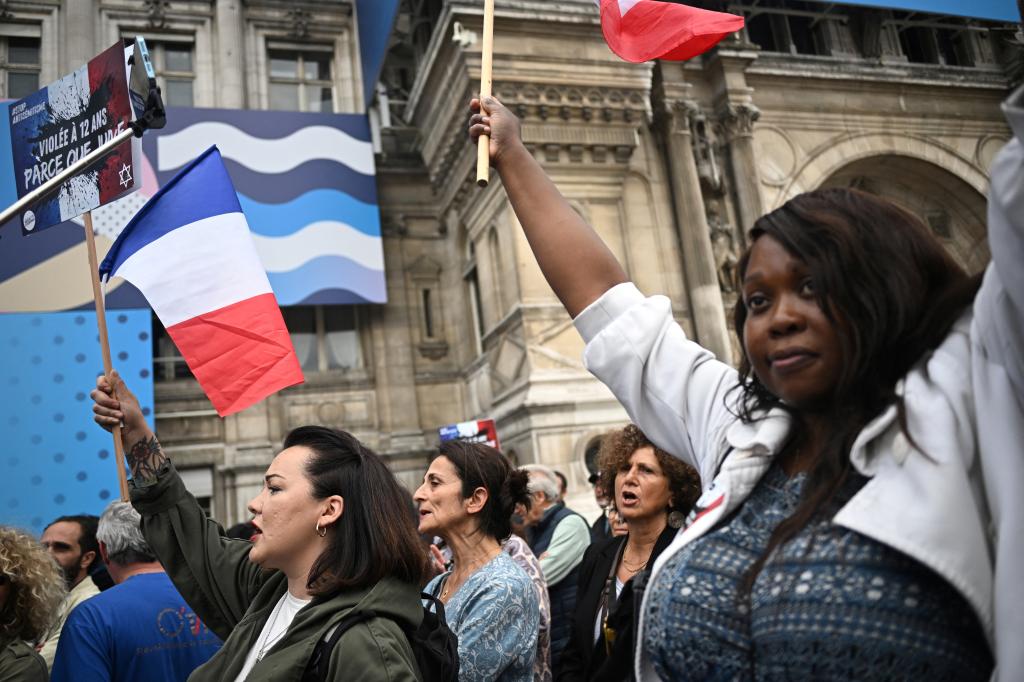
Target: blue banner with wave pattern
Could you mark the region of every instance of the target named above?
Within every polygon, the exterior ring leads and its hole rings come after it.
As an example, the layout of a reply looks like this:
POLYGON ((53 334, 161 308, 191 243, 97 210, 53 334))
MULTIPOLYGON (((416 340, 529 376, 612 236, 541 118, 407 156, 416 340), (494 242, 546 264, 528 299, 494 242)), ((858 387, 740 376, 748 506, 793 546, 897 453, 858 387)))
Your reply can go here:
MULTIPOLYGON (((167 127, 144 135, 140 190, 132 195, 92 212, 100 259, 138 209, 182 167, 213 144, 219 146, 280 305, 385 303, 387 299, 373 151, 366 115, 185 108, 169 108, 167 127)), ((93 307, 88 284, 81 219, 77 225, 66 223, 24 239, 14 222, 0 227, 0 312, 76 310, 93 307)), ((136 308, 148 305, 132 286, 114 281, 106 299, 109 308, 136 308)), ((7 182, 0 182, 0 200, 4 198, 7 182)), ((0 165, 0 181, 9 173, 0 165)))
POLYGON ((160 185, 210 145, 217 144, 231 176, 280 305, 371 303, 386 303, 383 256, 373 154, 367 117, 362 115, 173 108, 168 111, 168 125, 156 135, 144 137, 143 148, 160 185))

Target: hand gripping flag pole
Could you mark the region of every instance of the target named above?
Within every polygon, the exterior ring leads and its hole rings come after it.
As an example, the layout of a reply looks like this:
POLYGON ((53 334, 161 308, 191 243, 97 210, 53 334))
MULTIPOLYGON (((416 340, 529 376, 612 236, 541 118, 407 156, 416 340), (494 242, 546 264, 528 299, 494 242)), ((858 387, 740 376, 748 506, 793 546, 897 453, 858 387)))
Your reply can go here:
MULTIPOLYGON (((101 289, 98 271, 99 269, 91 211, 87 211, 84 215, 84 220, 88 257, 93 291, 104 372, 109 382, 112 372, 112 363, 107 326, 105 316, 105 291, 101 289)), ((122 501, 129 502, 129 496, 125 471, 125 460, 120 425, 115 425, 112 430, 118 475, 119 489, 122 501)))
MULTIPOLYGON (((141 74, 148 91, 145 97, 144 111, 123 131, 27 194, 0 214, 0 226, 36 202, 56 192, 68 180, 83 172, 132 136, 141 137, 147 129, 162 128, 166 122, 165 110, 148 55, 143 47, 132 59, 142 61, 134 71, 141 74)), ((105 313, 105 302, 99 279, 98 265, 91 211, 86 211, 84 215, 86 242, 104 371, 109 380, 113 369, 105 313)), ((112 429, 121 500, 128 501, 128 490, 125 469, 124 452, 119 425, 112 429)))
MULTIPOLYGON (((481 81, 479 95, 481 100, 492 95, 492 67, 494 20, 494 0, 485 0, 481 62, 481 81)), ((480 135, 478 139, 477 162, 477 184, 481 187, 487 187, 489 180, 490 161, 489 156, 489 135, 480 135)))

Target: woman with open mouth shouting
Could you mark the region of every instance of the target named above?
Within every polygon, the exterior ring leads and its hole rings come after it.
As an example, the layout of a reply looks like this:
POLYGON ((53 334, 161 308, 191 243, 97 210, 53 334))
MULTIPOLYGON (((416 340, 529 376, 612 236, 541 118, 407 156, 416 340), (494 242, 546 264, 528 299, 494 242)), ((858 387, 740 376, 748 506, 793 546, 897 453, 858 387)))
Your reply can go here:
POLYGON ((598 460, 602 482, 614 490, 614 513, 625 521, 628 534, 595 542, 588 548, 580 566, 579 592, 571 636, 562 658, 559 682, 617 682, 633 679, 632 668, 635 646, 635 625, 640 596, 636 578, 647 570, 669 544, 700 494, 700 479, 693 468, 652 444, 635 424, 602 436, 598 460))
POLYGON ((540 608, 537 594, 529 576, 500 546, 511 533, 511 518, 517 504, 529 505, 526 473, 515 469, 499 451, 486 445, 457 441, 442 443, 413 498, 420 514, 419 533, 431 536, 440 536, 453 553, 453 568, 432 580, 424 590, 444 602, 448 625, 458 637, 459 679, 463 682, 532 682, 539 628, 540 608))
POLYGON ((223 648, 190 675, 190 682, 300 682, 310 667, 320 679, 392 682, 421 680, 414 652, 405 632, 417 629, 424 618, 419 589, 427 573, 427 559, 407 511, 408 497, 381 459, 348 433, 311 425, 293 430, 267 469, 262 490, 248 504, 256 531, 252 542, 227 539, 187 490, 142 416, 138 401, 115 372, 112 383, 101 375, 92 394, 96 422, 108 430, 120 421, 127 459, 132 471, 131 499, 142 518, 142 531, 182 596, 210 629, 224 640, 223 648), (323 645, 342 620, 362 613, 367 617, 346 628, 330 650, 323 645))

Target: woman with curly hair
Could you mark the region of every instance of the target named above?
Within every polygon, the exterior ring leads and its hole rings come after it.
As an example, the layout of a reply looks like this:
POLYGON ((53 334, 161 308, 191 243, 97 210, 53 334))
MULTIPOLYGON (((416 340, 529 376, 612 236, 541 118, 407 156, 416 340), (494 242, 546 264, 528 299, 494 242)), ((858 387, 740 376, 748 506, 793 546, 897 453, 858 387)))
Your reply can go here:
POLYGON ((610 682, 631 679, 638 600, 635 577, 649 567, 670 543, 700 494, 700 478, 693 468, 652 444, 635 424, 603 436, 598 457, 601 483, 613 493, 614 513, 626 523, 627 533, 592 543, 581 562, 577 603, 570 641, 563 656, 558 680, 597 680, 610 682))
POLYGON ((36 682, 48 680, 48 671, 43 658, 36 652, 34 645, 43 639, 57 616, 59 607, 65 595, 64 581, 58 567, 45 549, 32 537, 14 528, 0 526, 0 681, 36 682))

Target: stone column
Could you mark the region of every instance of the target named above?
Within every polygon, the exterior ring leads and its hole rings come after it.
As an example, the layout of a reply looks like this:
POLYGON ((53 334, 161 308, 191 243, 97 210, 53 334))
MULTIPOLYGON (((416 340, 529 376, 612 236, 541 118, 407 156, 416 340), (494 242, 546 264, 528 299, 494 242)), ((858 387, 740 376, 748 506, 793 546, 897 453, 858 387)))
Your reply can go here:
POLYGON ((419 409, 417 399, 411 321, 416 318, 409 314, 410 303, 407 298, 405 281, 406 267, 402 235, 385 235, 384 241, 385 271, 387 275, 388 304, 384 306, 367 306, 371 328, 377 406, 380 428, 380 441, 379 450, 381 454, 395 454, 424 449, 426 442, 419 424, 419 409))
POLYGON ((753 126, 761 114, 752 101, 753 89, 748 86, 746 79, 746 71, 758 58, 759 48, 755 45, 744 42, 737 36, 725 41, 712 51, 708 67, 718 120, 716 131, 720 140, 727 145, 732 184, 736 198, 736 216, 740 234, 745 235, 755 220, 763 214, 764 210, 759 177, 753 143, 753 126))
POLYGON ((764 212, 763 202, 753 140, 753 126, 760 116, 760 110, 750 102, 730 103, 723 107, 719 114, 720 127, 728 147, 733 184, 737 200, 737 209, 740 231, 743 235, 764 212))
POLYGON ((86 63, 101 50, 110 46, 97 47, 96 32, 98 9, 94 0, 77 0, 73 2, 63 3, 66 12, 64 25, 65 47, 65 68, 60 70, 60 76, 70 72, 86 63))
POLYGON ((726 363, 732 358, 731 346, 714 256, 697 167, 693 152, 690 122, 699 106, 691 99, 664 103, 665 131, 668 149, 668 163, 676 224, 680 239, 685 275, 697 341, 726 363))
POLYGON ((215 84, 216 102, 218 107, 233 108, 246 108, 245 94, 248 90, 244 81, 244 70, 243 66, 244 50, 242 0, 216 0, 215 15, 217 52, 216 57, 215 84))

